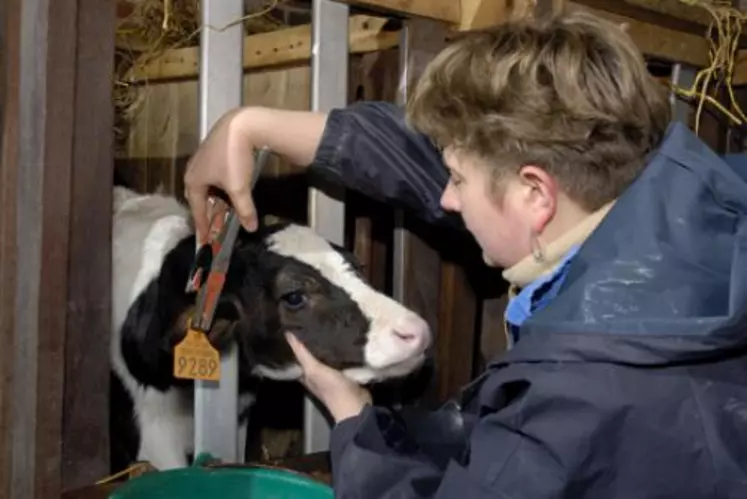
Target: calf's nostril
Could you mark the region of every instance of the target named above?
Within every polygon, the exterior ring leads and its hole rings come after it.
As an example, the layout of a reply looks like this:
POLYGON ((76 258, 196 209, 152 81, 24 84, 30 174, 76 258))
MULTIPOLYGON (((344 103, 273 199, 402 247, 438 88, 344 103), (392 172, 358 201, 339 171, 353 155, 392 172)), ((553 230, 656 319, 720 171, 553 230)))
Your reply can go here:
POLYGON ((392 328, 392 332, 394 336, 405 343, 414 344, 428 343, 429 329, 427 323, 418 317, 409 316, 397 322, 392 328))
POLYGON ((393 334, 400 339, 407 342, 413 342, 417 339, 417 335, 411 332, 406 332, 398 330, 393 330, 393 334))

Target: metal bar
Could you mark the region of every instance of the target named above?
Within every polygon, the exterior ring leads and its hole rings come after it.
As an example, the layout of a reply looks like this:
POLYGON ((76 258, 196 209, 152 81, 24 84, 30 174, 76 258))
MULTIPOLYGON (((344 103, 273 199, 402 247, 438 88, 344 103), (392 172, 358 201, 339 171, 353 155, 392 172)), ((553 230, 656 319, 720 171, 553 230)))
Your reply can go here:
MULTIPOLYGON (((423 315, 437 336, 439 335, 439 309, 442 266, 441 258, 437 251, 417 234, 412 232, 413 226, 403 210, 396 210, 394 218, 393 247, 393 298, 423 315)), ((400 106, 405 106, 412 86, 422 73, 427 65, 446 45, 447 24, 430 19, 414 18, 405 21, 400 33, 399 83, 396 103, 400 106)))
MULTIPOLYGON (((235 22, 244 15, 243 0, 202 0, 201 11, 203 30, 201 34, 199 91, 200 95, 199 135, 204 139, 216 121, 226 112, 243 104, 243 24, 239 23, 221 31, 226 26, 235 22)), ((238 443, 238 362, 236 346, 232 345, 221 359, 221 380, 217 382, 196 381, 194 402, 195 416, 194 439, 195 455, 206 452, 225 462, 237 462, 239 454, 238 443)))
MULTIPOLYGON (((311 109, 315 111, 328 111, 334 108, 345 107, 348 103, 348 67, 349 63, 348 34, 349 6, 330 0, 312 0, 312 55, 311 59, 312 79, 311 109)), ((325 185, 324 191, 312 186, 309 192, 309 221, 311 226, 324 237, 341 246, 344 242, 345 215, 344 194, 341 189, 325 185)), ((309 453, 327 450, 329 446, 330 424, 313 401, 308 397, 304 404, 304 452, 309 453)))
MULTIPOLYGON (((406 21, 400 33, 400 58, 399 63, 400 77, 396 103, 402 107, 406 104, 409 93, 409 88, 424 70, 429 61, 446 46, 446 27, 443 23, 427 19, 414 18, 406 21)), ((406 298, 405 266, 412 236, 406 228, 405 216, 403 210, 396 210, 395 214, 393 244, 393 297, 402 303, 406 298)))
MULTIPOLYGON (((691 66, 681 63, 676 63, 672 65, 671 82, 672 84, 684 89, 689 89, 694 82, 696 74, 696 69, 691 66)), ((669 97, 672 110, 673 120, 680 121, 687 125, 689 125, 691 115, 693 110, 690 104, 678 98, 672 90, 669 97)))
MULTIPOLYGON (((392 273, 392 295, 395 300, 403 302, 405 298, 405 273, 406 257, 409 242, 408 233, 405 227, 405 217, 402 209, 397 209, 394 214, 393 254, 392 273)), ((399 65, 399 83, 396 103, 401 106, 405 105, 407 101, 410 74, 408 60, 408 56, 410 52, 408 43, 410 38, 411 26, 406 22, 400 32, 400 39, 399 48, 400 52, 399 65)))

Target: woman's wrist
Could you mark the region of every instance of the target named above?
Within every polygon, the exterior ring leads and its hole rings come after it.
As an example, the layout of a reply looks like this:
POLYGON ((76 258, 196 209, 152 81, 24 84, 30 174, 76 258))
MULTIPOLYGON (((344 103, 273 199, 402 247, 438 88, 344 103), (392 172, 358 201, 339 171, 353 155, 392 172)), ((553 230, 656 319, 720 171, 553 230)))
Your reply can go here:
POLYGON ((239 110, 235 116, 234 121, 241 136, 256 148, 266 146, 271 150, 297 166, 306 167, 312 163, 322 138, 326 124, 327 114, 323 113, 277 109, 254 106, 248 106, 239 110))
POLYGON ((338 396, 326 403, 326 405, 336 424, 341 421, 358 415, 362 412, 366 405, 372 405, 372 399, 370 393, 367 389, 360 387, 360 389, 353 393, 347 393, 341 396, 338 396))
POLYGON ((336 424, 348 419, 358 416, 369 403, 363 400, 350 400, 341 403, 335 404, 328 408, 333 419, 336 424))

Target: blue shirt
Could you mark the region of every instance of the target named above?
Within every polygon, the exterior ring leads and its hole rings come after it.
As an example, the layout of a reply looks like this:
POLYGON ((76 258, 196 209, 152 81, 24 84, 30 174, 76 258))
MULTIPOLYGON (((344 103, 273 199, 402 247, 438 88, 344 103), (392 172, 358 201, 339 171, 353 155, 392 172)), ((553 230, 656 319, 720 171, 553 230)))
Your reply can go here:
POLYGON ((568 268, 572 259, 577 254, 580 245, 573 246, 556 267, 552 273, 537 279, 526 286, 508 304, 505 314, 505 319, 508 324, 509 336, 509 348, 519 340, 520 326, 536 311, 547 305, 557 294, 567 274, 568 268))

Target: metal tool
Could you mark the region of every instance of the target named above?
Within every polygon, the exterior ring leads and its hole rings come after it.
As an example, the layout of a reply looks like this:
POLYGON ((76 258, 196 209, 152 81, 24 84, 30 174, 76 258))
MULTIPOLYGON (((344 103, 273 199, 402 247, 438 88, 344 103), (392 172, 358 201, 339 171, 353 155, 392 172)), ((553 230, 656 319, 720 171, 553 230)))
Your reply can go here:
MULTIPOLYGON (((213 238, 209 237, 207 242, 201 246, 197 253, 194 267, 187 285, 187 290, 198 290, 195 312, 192 318, 191 327, 206 334, 210 330, 218 300, 222 291, 240 224, 239 218, 233 209, 229 208, 225 214, 217 213, 211 222, 209 233, 213 238)), ((260 149, 256 155, 255 165, 249 190, 253 189, 270 156, 270 151, 265 147, 260 149)))

